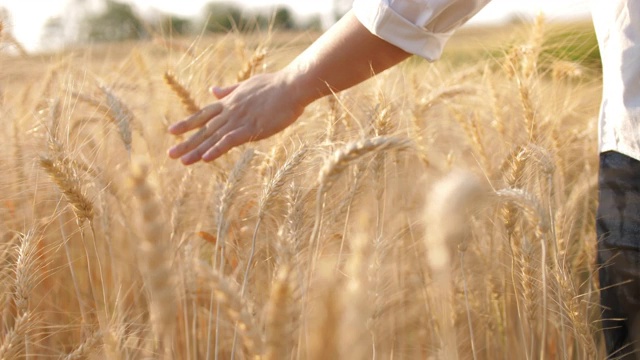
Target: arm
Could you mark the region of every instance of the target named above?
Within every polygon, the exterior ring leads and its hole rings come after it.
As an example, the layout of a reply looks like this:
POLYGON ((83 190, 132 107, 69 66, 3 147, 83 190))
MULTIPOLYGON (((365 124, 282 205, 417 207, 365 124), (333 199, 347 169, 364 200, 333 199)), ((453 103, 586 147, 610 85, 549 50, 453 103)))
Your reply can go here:
POLYGON ((282 71, 289 74, 292 82, 301 92, 306 103, 310 103, 332 92, 337 92, 347 89, 395 65, 408 58, 410 54, 372 34, 356 19, 351 11, 338 22, 282 71))
POLYGON ((175 159, 179 157, 186 166, 200 160, 212 161, 236 146, 268 137, 282 130, 291 124, 300 116, 307 105, 319 98, 331 93, 349 88, 406 59, 409 54, 372 34, 350 12, 286 67, 278 72, 258 75, 226 89, 213 89, 213 93, 220 100, 207 106, 197 113, 171 126, 168 130, 176 136, 192 130, 199 129, 186 140, 170 149, 169 156, 175 159))

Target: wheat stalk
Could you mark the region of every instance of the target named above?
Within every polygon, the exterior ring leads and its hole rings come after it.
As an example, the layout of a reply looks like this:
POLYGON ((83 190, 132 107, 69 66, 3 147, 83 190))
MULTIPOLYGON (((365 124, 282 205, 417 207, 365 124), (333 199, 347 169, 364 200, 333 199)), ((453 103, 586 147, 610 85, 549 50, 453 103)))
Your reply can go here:
POLYGON ((333 267, 328 264, 323 264, 318 273, 318 282, 315 287, 319 292, 318 297, 319 303, 312 315, 309 333, 310 337, 308 347, 308 358, 312 360, 339 359, 339 324, 342 314, 339 302, 338 288, 334 275, 333 267))
POLYGON ((19 126, 19 122, 15 118, 12 125, 13 131, 13 158, 15 162, 16 180, 15 187, 16 193, 20 194, 23 193, 23 188, 28 184, 24 169, 24 162, 25 158, 23 152, 21 141, 22 136, 20 134, 19 126))
MULTIPOLYGON (((255 153, 253 149, 249 149, 244 152, 241 158, 237 161, 222 190, 219 200, 217 226, 216 248, 214 256, 214 267, 219 256, 219 265, 220 273, 223 274, 225 259, 225 250, 226 244, 223 235, 227 229, 226 215, 232 204, 239 190, 238 186, 253 158, 255 153)), ((214 297, 212 295, 209 309, 210 315, 208 323, 207 350, 207 357, 209 359, 211 339, 211 333, 213 329, 212 322, 214 297)), ((214 346, 214 358, 218 359, 219 343, 219 337, 220 333, 219 329, 220 307, 219 303, 216 308, 216 334, 214 346)), ((235 340, 237 332, 234 332, 234 345, 232 345, 232 354, 235 349, 235 340)))
POLYGON ((189 170, 185 172, 180 182, 177 192, 177 194, 173 202, 170 219, 171 229, 171 233, 170 238, 172 243, 175 243, 175 238, 180 230, 181 231, 183 217, 180 216, 180 214, 183 209, 184 204, 186 200, 189 195, 189 190, 191 190, 188 185, 193 179, 193 172, 190 168, 189 170))
POLYGON ((222 275, 214 269, 199 265, 197 268, 197 274, 201 280, 208 284, 215 299, 220 307, 235 325, 235 329, 240 336, 243 343, 247 350, 251 354, 260 354, 262 351, 262 340, 256 331, 258 327, 255 323, 248 305, 239 292, 239 289, 222 275))
POLYGON ((367 292, 369 288, 368 270, 371 265, 371 245, 365 234, 367 222, 361 219, 354 237, 351 243, 352 251, 345 265, 345 272, 349 279, 343 284, 344 288, 342 295, 344 299, 345 309, 344 319, 341 323, 341 358, 358 359, 372 358, 371 346, 365 342, 368 331, 367 322, 373 315, 367 292))
POLYGON ((285 359, 289 350, 292 346, 291 331, 291 304, 292 299, 291 288, 289 283, 290 271, 289 266, 283 265, 278 271, 274 282, 271 287, 270 296, 265 311, 266 320, 265 329, 265 358, 269 360, 285 359))
POLYGON ((344 219, 344 225, 342 233, 342 237, 337 259, 336 263, 340 266, 345 242, 347 235, 349 222, 353 205, 356 198, 360 193, 364 183, 362 180, 365 172, 361 166, 354 166, 353 179, 348 194, 338 206, 338 211, 335 212, 335 220, 344 219))
MULTIPOLYGON (((433 274, 434 280, 441 291, 433 296, 433 300, 437 313, 436 318, 441 328, 440 347, 443 356, 449 359, 458 358, 456 335, 451 320, 451 293, 452 289, 450 272, 452 251, 453 246, 463 249, 467 248, 466 239, 470 230, 469 226, 470 212, 484 198, 485 194, 483 187, 473 174, 461 171, 456 171, 447 175, 435 184, 430 194, 425 212, 425 217, 428 232, 425 237, 425 241, 427 252, 427 263, 433 274)), ((475 341, 471 324, 469 324, 471 342, 474 358, 476 358, 475 341)))

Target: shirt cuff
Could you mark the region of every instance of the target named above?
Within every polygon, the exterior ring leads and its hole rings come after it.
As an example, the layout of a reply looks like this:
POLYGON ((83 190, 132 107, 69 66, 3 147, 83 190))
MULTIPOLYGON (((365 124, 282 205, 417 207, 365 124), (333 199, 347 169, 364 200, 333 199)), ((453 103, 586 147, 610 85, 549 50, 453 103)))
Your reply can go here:
POLYGON ((353 4, 353 12, 357 19, 373 34, 407 52, 413 54, 420 56, 430 61, 434 61, 440 58, 445 45, 447 41, 451 36, 453 32, 437 33, 433 33, 428 31, 424 28, 414 24, 392 9, 385 1, 355 0, 353 4))

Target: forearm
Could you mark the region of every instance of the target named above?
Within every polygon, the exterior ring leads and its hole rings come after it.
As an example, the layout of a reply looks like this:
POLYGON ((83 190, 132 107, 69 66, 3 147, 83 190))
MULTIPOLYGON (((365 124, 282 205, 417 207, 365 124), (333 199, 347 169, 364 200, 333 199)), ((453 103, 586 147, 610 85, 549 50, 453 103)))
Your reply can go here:
POLYGON ((288 79, 296 94, 305 105, 323 96, 349 88, 395 65, 409 57, 408 53, 372 34, 350 12, 324 34, 282 71, 288 79))

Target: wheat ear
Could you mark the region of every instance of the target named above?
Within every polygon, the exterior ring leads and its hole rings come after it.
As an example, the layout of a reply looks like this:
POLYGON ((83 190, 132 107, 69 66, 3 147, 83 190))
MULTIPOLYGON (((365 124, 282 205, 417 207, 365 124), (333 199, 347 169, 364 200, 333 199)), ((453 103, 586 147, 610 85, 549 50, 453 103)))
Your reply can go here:
POLYGON ((305 197, 300 188, 299 189, 293 181, 289 186, 285 195, 287 206, 286 220, 282 230, 279 235, 281 241, 287 244, 287 256, 291 256, 298 253, 299 240, 303 229, 303 223, 305 216, 305 197))
MULTIPOLYGON (((528 154, 524 146, 518 146, 512 151, 502 165, 501 170, 503 180, 508 188, 520 188, 523 182, 523 176, 528 158, 528 154)), ((518 208, 514 205, 508 202, 501 208, 502 217, 505 228, 507 232, 509 243, 514 239, 514 235, 518 218, 517 214, 518 208)))
MULTIPOLYGON (((531 194, 522 189, 514 188, 512 189, 503 189, 496 192, 498 198, 507 203, 507 206, 512 206, 518 211, 533 229, 534 237, 541 245, 543 253, 541 268, 541 273, 543 286, 543 310, 546 317, 546 290, 544 286, 546 282, 546 270, 545 257, 546 239, 544 235, 549 229, 549 225, 547 217, 544 213, 540 204, 531 194)), ((535 291, 540 287, 535 282, 536 278, 534 274, 535 269, 532 264, 534 256, 534 246, 525 236, 520 246, 515 246, 511 245, 512 257, 512 277, 515 273, 515 269, 516 262, 520 269, 524 310, 525 314, 529 320, 533 319, 537 310, 536 301, 537 297, 535 291)), ((533 333, 530 333, 530 344, 526 357, 530 357, 529 351, 535 351, 533 333)), ((521 324, 521 334, 524 343, 524 329, 521 324)), ((520 304, 516 296, 516 304, 520 313, 520 304)), ((542 328, 547 329, 544 323, 542 328)))
POLYGON ((195 113, 201 110, 199 106, 198 106, 188 90, 184 87, 173 73, 166 71, 163 77, 165 82, 173 92, 177 95, 184 107, 187 112, 191 114, 195 113))
POLYGON ((139 245, 138 263, 147 288, 150 294, 150 300, 151 306, 150 310, 152 323, 158 339, 164 341, 165 351, 168 347, 172 337, 176 319, 175 318, 176 299, 171 261, 171 251, 167 232, 164 227, 164 223, 159 210, 161 206, 156 197, 156 193, 147 181, 148 171, 146 163, 139 161, 133 163, 131 178, 133 191, 137 199, 141 218, 143 237, 139 245))
POLYGON ((217 219, 217 232, 216 253, 219 246, 222 253, 219 255, 223 257, 225 244, 223 237, 227 227, 226 218, 227 213, 231 207, 239 190, 238 186, 245 174, 255 154, 254 149, 248 149, 237 162, 227 179, 224 185, 219 201, 217 219))
MULTIPOLYGON (((566 201, 562 203, 559 209, 556 213, 555 219, 556 233, 558 237, 557 245, 558 249, 558 261, 565 262, 565 257, 570 254, 569 249, 570 243, 569 239, 577 238, 580 234, 576 234, 570 237, 570 231, 565 231, 563 224, 570 222, 580 224, 587 220, 581 218, 575 214, 581 214, 583 211, 578 211, 581 207, 585 206, 596 191, 598 184, 598 180, 597 176, 593 176, 588 173, 586 173, 580 177, 579 182, 573 188, 566 201), (569 214, 574 214, 572 218, 569 214)), ((568 229, 579 228, 578 226, 572 225, 567 227, 568 229)))
POLYGON ((55 183, 64 195, 68 202, 72 205, 79 224, 82 224, 85 220, 92 221, 94 214, 93 204, 81 190, 80 181, 74 170, 60 161, 55 161, 42 155, 40 158, 40 165, 55 183))
POLYGON ((18 254, 16 262, 14 300, 18 314, 23 314, 29 312, 29 295, 37 283, 39 271, 36 267, 37 247, 38 238, 34 230, 31 230, 20 237, 21 242, 18 249, 18 254))
POLYGON ((523 213, 524 217, 533 228, 536 239, 542 238, 549 229, 549 224, 542 207, 538 201, 529 193, 523 189, 513 188, 497 190, 496 194, 499 199, 505 202, 513 204, 523 213))
POLYGON ((583 301, 568 273, 567 269, 563 267, 554 272, 561 301, 560 306, 561 316, 567 318, 572 326, 575 335, 584 346, 583 352, 579 358, 592 359, 596 358, 597 351, 589 324, 589 319, 580 315, 585 311, 581 309, 583 301))
MULTIPOLYGON (((404 149, 409 147, 410 143, 407 139, 383 136, 352 142, 336 151, 326 160, 318 176, 318 189, 316 193, 316 211, 313 229, 310 237, 308 255, 308 263, 310 268, 307 277, 307 284, 310 285, 319 251, 320 245, 319 237, 322 220, 324 204, 324 195, 332 186, 345 169, 354 161, 368 154, 380 151, 387 151, 391 149, 404 149)), ((303 307, 302 313, 304 313, 307 305, 307 300, 303 299, 302 307, 303 307)))
POLYGON ((367 154, 380 151, 385 151, 393 149, 402 149, 407 148, 411 145, 407 139, 393 137, 381 136, 349 143, 342 148, 334 152, 325 162, 319 174, 318 182, 320 185, 319 193, 324 193, 329 190, 340 175, 348 166, 352 162, 367 154))
POLYGON ((292 154, 276 172, 263 188, 262 194, 259 200, 258 207, 258 217, 253 234, 250 253, 248 259, 242 286, 241 295, 244 296, 246 291, 250 271, 255 253, 258 230, 265 215, 266 209, 270 207, 281 192, 286 181, 296 167, 300 164, 307 152, 307 147, 302 146, 292 154))
POLYGON ((17 316, 14 323, 13 328, 6 332, 4 337, 0 345, 0 359, 17 359, 19 354, 23 352, 25 348, 25 338, 31 330, 31 316, 29 312, 27 312, 17 316))
POLYGON ((132 140, 131 127, 134 118, 133 114, 127 106, 113 93, 111 89, 104 85, 98 86, 106 97, 108 110, 107 116, 117 125, 118 132, 125 147, 128 152, 131 153, 132 140))
POLYGON ((53 158, 60 162, 64 166, 74 170, 76 174, 80 172, 86 173, 91 175, 96 178, 99 177, 99 173, 93 166, 89 164, 85 161, 81 161, 71 157, 71 154, 65 150, 65 146, 58 141, 54 132, 50 131, 48 137, 48 149, 53 158))
POLYGON ((265 49, 259 47, 254 53, 250 59, 244 65, 242 69, 238 72, 237 77, 237 81, 240 82, 246 80, 252 76, 255 72, 258 67, 262 64, 267 53, 265 49))
POLYGON ((99 342, 102 337, 102 333, 99 331, 95 331, 90 335, 77 347, 71 352, 66 355, 63 359, 66 360, 77 360, 86 359, 90 358, 92 351, 97 347, 99 342))
POLYGON ((332 186, 349 164, 367 154, 394 149, 403 149, 409 147, 409 141, 405 139, 392 137, 381 136, 349 143, 341 149, 337 150, 326 160, 319 174, 318 180, 319 186, 316 196, 316 215, 314 225, 309 243, 310 250, 315 246, 315 251, 309 251, 309 257, 308 262, 311 266, 309 273, 309 283, 313 272, 314 262, 319 250, 319 232, 322 221, 322 210, 324 206, 324 195, 332 186))
MULTIPOLYGON (((265 214, 265 210, 270 207, 274 199, 281 191, 288 177, 293 170, 303 159, 308 149, 304 146, 300 148, 291 156, 284 163, 267 183, 263 190, 262 195, 259 201, 258 218, 254 230, 251 244, 251 248, 247 262, 241 289, 241 296, 245 295, 246 290, 256 248, 258 231, 265 214)), ((232 346, 232 356, 234 353, 236 340, 236 336, 234 333, 234 340, 232 346)))
MULTIPOLYGON (((8 239, 5 243, 0 243, 0 264, 6 264, 10 263, 13 251, 14 243, 17 242, 21 235, 17 234, 8 239)), ((2 266, 0 269, 0 286, 5 285, 5 280, 9 277, 12 272, 11 268, 7 266, 2 266)), ((11 291, 6 291, 5 294, 10 295, 11 291)), ((4 287, 0 289, 0 290, 4 290, 4 287)))

